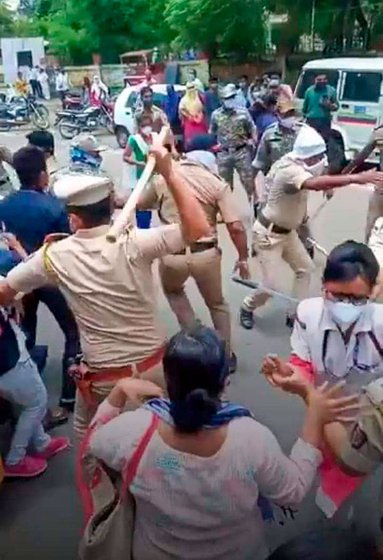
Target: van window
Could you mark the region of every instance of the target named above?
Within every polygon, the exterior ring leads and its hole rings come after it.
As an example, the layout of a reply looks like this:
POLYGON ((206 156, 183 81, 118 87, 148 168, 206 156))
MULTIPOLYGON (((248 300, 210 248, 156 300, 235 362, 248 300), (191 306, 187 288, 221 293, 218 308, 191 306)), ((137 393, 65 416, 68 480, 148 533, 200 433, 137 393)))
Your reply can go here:
POLYGON ((336 89, 338 84, 339 76, 339 70, 329 70, 317 69, 313 70, 305 70, 299 79, 297 90, 296 94, 297 98, 304 98, 305 93, 309 86, 314 85, 315 77, 319 75, 324 74, 327 76, 329 85, 330 85, 336 89))
POLYGON ((132 91, 128 97, 126 103, 126 107, 131 108, 133 108, 132 109, 136 107, 138 98, 138 94, 136 92, 132 91))
POLYGON ((345 82, 342 100, 348 101, 365 102, 378 102, 380 97, 381 85, 382 77, 381 73, 367 72, 347 72, 345 82))
MULTIPOLYGON (((140 101, 138 93, 134 91, 132 91, 128 97, 126 103, 126 107, 132 108, 135 109, 139 105, 140 101)), ((158 107, 162 108, 166 99, 166 95, 161 93, 155 92, 153 94, 153 103, 158 107)))

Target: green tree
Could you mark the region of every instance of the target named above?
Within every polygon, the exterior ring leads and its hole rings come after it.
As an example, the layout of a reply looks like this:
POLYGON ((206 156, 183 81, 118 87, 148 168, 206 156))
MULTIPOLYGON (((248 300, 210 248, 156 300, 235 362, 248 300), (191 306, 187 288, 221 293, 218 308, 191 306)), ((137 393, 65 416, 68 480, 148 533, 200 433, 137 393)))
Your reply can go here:
POLYGON ((197 47, 213 56, 220 52, 237 54, 235 55, 243 57, 264 51, 265 38, 263 14, 264 5, 262 0, 205 0, 168 0, 165 11, 165 18, 170 27, 176 34, 175 45, 180 48, 197 47))
POLYGON ((13 18, 12 13, 9 9, 6 3, 4 0, 0 0, 0 37, 7 37, 12 36, 13 28, 13 18))

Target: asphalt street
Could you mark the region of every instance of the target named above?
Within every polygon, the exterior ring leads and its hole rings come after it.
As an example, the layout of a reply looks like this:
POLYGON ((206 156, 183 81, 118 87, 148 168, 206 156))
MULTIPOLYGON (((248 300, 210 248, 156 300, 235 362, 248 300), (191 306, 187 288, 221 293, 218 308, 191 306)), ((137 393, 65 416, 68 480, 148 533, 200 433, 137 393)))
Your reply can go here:
MULTIPOLYGON (((32 481, 8 482, 0 486, 0 560, 23 560, 27 558, 45 560, 74 560, 82 523, 82 517, 74 483, 74 453, 70 451, 53 459, 47 472, 40 478, 32 481)), ((238 373, 232 377, 229 393, 231 399, 251 408, 257 420, 268 426, 275 434, 284 450, 288 452, 298 435, 302 421, 303 407, 297 398, 283 394, 270 387, 259 373, 261 359, 270 352, 286 357, 289 352, 289 331, 285 325, 286 303, 275 298, 257 314, 256 325, 252 332, 245 331, 238 325, 238 309, 247 289, 233 283, 230 278, 235 259, 235 253, 223 225, 220 225, 220 236, 223 253, 223 279, 225 294, 231 306, 234 347, 239 359, 238 373)), ((325 523, 352 523, 361 528, 370 530, 379 536, 379 518, 381 495, 380 472, 366 481, 363 487, 339 512, 333 520, 327 521, 314 503, 314 491, 309 495, 296 513, 285 515, 280 510, 275 521, 266 527, 272 546, 304 530, 325 523)), ((363 240, 369 192, 369 188, 351 187, 339 190, 312 223, 315 240, 327 250, 345 239, 363 240)), ((45 376, 52 404, 56 404, 60 381, 60 367, 63 339, 58 327, 46 309, 41 307, 39 326, 39 343, 49 344, 49 360, 45 376)), ((111 147, 105 154, 105 167, 117 183, 121 179, 122 155, 113 136, 103 136, 100 140, 111 147)), ((177 331, 177 324, 162 294, 158 283, 158 306, 167 336, 177 331)), ((24 145, 26 130, 0 134, 0 143, 14 150, 24 145)), ((190 281, 187 290, 201 320, 210 325, 209 316, 194 285, 190 281)), ((248 225, 251 218, 242 186, 236 183, 235 194, 242 217, 248 225)), ((311 284, 312 295, 320 294, 320 281, 324 258, 318 251, 315 257, 316 271, 311 284)), ((275 271, 280 281, 280 289, 289 292, 293 273, 282 262, 280 269, 275 271)), ((60 140, 56 134, 58 161, 63 165, 67 163, 69 142, 60 140)), ((316 193, 310 196, 309 210, 312 215, 324 199, 316 193)), ((251 268, 255 279, 260 279, 256 259, 251 268)), ((56 430, 61 434, 71 434, 70 426, 56 430)))

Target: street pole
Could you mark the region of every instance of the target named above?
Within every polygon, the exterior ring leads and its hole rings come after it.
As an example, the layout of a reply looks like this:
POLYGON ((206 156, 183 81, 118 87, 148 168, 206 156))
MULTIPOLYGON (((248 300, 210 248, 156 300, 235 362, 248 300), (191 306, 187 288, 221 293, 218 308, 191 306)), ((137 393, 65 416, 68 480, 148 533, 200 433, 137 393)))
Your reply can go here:
POLYGON ((313 53, 314 51, 315 29, 315 24, 316 0, 312 0, 311 22, 311 47, 313 53))

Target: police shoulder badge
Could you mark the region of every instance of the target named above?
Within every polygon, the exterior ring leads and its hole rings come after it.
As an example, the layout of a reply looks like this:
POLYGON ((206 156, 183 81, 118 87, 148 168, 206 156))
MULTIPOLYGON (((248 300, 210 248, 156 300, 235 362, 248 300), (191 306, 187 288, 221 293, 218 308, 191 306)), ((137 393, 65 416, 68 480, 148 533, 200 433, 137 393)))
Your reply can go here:
POLYGON ((368 441, 368 439, 365 433, 357 423, 353 429, 351 436, 350 441, 352 448, 358 450, 362 448, 368 441))

